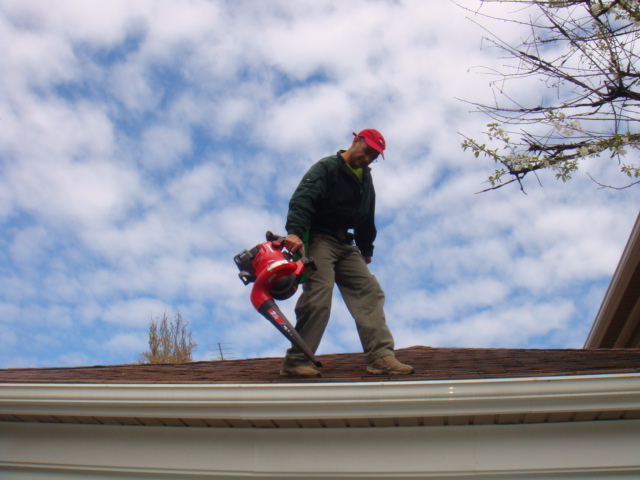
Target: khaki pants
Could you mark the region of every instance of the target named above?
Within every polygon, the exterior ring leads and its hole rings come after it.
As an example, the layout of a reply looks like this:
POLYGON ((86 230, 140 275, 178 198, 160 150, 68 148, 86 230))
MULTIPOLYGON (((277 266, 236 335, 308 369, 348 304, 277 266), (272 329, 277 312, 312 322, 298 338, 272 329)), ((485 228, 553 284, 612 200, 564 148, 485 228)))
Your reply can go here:
MULTIPOLYGON (((308 255, 314 258, 318 270, 306 269, 307 278, 303 286, 303 292, 296 305, 295 310, 297 319, 296 329, 315 354, 329 320, 332 300, 333 286, 337 284, 345 303, 355 322, 367 363, 369 364, 386 355, 393 354, 394 344, 392 334, 387 326, 383 309, 385 296, 376 278, 370 272, 356 246, 344 244, 329 236, 315 235, 310 238, 308 255)), ((293 344, 287 351, 285 363, 290 366, 308 365, 310 360, 293 344)))

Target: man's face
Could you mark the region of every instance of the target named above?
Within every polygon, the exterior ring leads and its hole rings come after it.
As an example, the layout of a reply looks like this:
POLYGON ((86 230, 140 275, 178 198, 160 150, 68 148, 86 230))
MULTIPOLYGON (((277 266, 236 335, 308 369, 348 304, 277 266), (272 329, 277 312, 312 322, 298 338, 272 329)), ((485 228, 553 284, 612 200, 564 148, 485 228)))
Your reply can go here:
POLYGON ((354 141, 354 150, 352 156, 352 161, 351 165, 355 168, 363 168, 367 166, 376 160, 379 156, 379 152, 368 145, 363 137, 357 137, 354 141))

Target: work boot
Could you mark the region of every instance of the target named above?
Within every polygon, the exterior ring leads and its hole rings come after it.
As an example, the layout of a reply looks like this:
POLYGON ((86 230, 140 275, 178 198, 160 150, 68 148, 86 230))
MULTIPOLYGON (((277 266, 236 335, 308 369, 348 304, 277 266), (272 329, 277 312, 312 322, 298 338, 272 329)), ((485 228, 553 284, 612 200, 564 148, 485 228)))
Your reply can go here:
POLYGON ((397 360, 394 355, 388 355, 378 359, 367 366, 367 373, 377 375, 389 374, 394 375, 396 374, 403 375, 415 373, 413 367, 402 363, 397 360))
POLYGON ((309 366, 290 366, 283 364, 280 373, 281 376, 290 377, 315 378, 321 376, 321 373, 317 370, 309 366))

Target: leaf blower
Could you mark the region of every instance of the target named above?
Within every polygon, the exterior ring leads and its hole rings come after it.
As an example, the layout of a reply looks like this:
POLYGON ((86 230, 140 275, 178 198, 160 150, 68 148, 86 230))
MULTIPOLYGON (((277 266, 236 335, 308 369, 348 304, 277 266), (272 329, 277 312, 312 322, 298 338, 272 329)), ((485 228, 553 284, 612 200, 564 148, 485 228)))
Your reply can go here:
POLYGON ((245 286, 254 282, 250 297, 252 305, 289 340, 294 344, 317 366, 322 366, 314 354, 295 329, 276 305, 275 300, 285 300, 294 295, 303 276, 306 266, 316 269, 313 259, 302 254, 299 259, 295 260, 291 253, 284 249, 284 237, 276 235, 269 231, 266 234, 266 242, 260 244, 249 250, 244 250, 233 258, 240 272, 238 275, 245 286))

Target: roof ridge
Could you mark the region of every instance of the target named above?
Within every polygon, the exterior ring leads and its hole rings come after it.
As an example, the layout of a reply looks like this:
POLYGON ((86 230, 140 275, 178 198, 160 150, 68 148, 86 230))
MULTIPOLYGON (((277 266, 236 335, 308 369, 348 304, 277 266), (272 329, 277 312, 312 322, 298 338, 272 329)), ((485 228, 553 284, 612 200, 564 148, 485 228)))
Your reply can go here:
MULTIPOLYGON (((596 349, 570 348, 524 348, 502 347, 435 347, 419 345, 395 349, 395 353, 401 356, 410 354, 427 353, 445 353, 452 352, 486 354, 490 352, 501 353, 509 353, 513 352, 524 353, 549 353, 570 352, 593 355, 599 352, 606 352, 610 354, 617 352, 640 352, 640 348, 596 349)), ((59 367, 36 367, 0 368, 0 372, 17 371, 51 371, 61 370, 65 371, 74 370, 129 368, 141 369, 146 367, 155 369, 170 368, 186 368, 186 366, 204 366, 222 364, 233 364, 263 362, 271 361, 276 362, 282 361, 282 357, 252 357, 239 359, 219 360, 204 360, 186 363, 162 364, 139 363, 104 365, 94 365, 59 367)), ((318 358, 329 359, 336 357, 350 357, 355 356, 364 360, 362 352, 338 352, 318 355, 318 358)))

